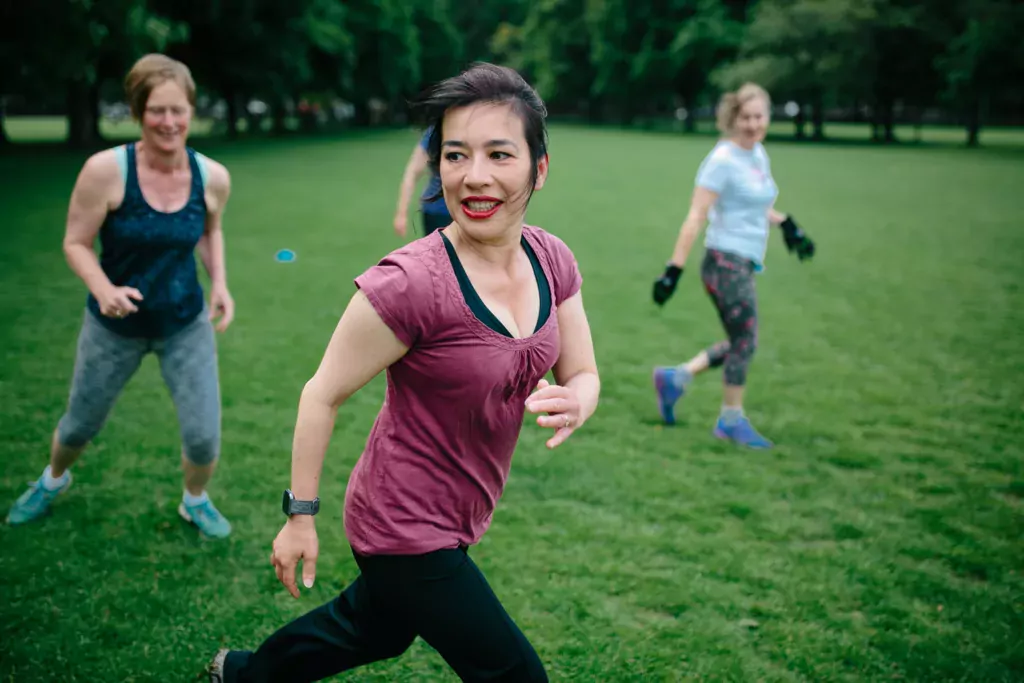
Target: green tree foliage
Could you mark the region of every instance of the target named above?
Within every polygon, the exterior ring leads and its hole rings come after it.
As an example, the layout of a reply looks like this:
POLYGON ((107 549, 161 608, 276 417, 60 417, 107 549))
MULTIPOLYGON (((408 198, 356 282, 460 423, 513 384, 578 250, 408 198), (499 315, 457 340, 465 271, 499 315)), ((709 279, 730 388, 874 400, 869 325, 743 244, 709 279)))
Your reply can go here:
POLYGON ((246 114, 246 104, 256 99, 268 103, 276 132, 283 132, 291 104, 302 101, 327 107, 341 99, 352 104, 356 126, 404 122, 407 102, 422 89, 478 60, 497 61, 519 69, 538 88, 553 114, 624 123, 669 116, 680 106, 692 112, 714 103, 721 91, 751 80, 766 86, 777 103, 793 99, 802 105, 795 132, 822 138, 827 108, 867 113, 878 141, 894 141, 896 121, 920 121, 929 107, 954 111, 967 128, 969 144, 977 144, 983 122, 1023 114, 1024 4, 1010 0, 781 0, 482 0, 478 3, 447 0, 42 0, 0 5, 0 97, 67 111, 72 145, 96 141, 99 101, 118 98, 124 72, 136 58, 149 51, 164 51, 188 63, 202 92, 227 103, 229 135, 246 114))
POLYGON ((955 4, 953 10, 954 26, 946 50, 936 60, 945 84, 944 96, 962 113, 967 131, 967 143, 971 146, 978 145, 982 119, 988 110, 1002 106, 1020 107, 1023 99, 1021 85, 1024 81, 1024 5, 1004 0, 971 0, 955 4))

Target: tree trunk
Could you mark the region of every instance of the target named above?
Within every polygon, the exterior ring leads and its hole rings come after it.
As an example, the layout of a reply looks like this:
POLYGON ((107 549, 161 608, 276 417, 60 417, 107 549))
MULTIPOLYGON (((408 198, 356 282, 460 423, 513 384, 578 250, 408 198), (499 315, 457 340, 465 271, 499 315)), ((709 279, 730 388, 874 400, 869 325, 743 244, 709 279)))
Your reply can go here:
POLYGON ((638 99, 634 97, 629 93, 621 107, 620 123, 625 127, 633 126, 640 112, 638 108, 638 99))
POLYGON ((980 143, 981 111, 980 97, 973 97, 968 106, 966 126, 967 136, 967 147, 978 147, 980 143))
POLYGON ((272 135, 279 136, 287 135, 286 117, 287 113, 284 100, 283 98, 278 98, 273 104, 273 114, 272 135))
POLYGON ((66 106, 68 121, 68 133, 67 144, 73 148, 84 148, 98 143, 101 139, 99 131, 99 89, 97 84, 90 84, 77 81, 67 83, 66 100, 66 106))
MULTIPOLYGON (((355 108, 355 113, 353 119, 354 126, 363 128, 370 127, 372 119, 370 107, 368 100, 354 102, 355 108)), ((310 130, 315 127, 315 119, 311 113, 308 119, 309 125, 310 130)))
POLYGON ((882 141, 883 118, 882 113, 882 105, 877 98, 871 103, 871 114, 870 118, 871 132, 871 141, 877 143, 882 141))
POLYGON ((5 124, 5 113, 2 101, 0 99, 0 147, 8 147, 11 143, 6 133, 5 124))
POLYGON ((683 122, 685 133, 691 134, 696 132, 696 97, 682 97, 683 105, 686 111, 686 117, 683 122))
POLYGON ((816 92, 813 97, 812 124, 812 136, 814 140, 825 140, 824 125, 824 109, 822 93, 816 92))
POLYGON ((884 139, 886 143, 893 143, 897 142, 894 132, 894 103, 891 101, 887 101, 884 105, 883 112, 884 134, 884 139))
POLYGON ((805 105, 801 105, 797 114, 794 118, 795 132, 795 136, 797 140, 802 140, 806 138, 805 130, 806 120, 805 105))
POLYGON ((238 117, 239 113, 235 94, 231 89, 225 92, 225 99, 227 111, 227 137, 230 139, 236 139, 238 136, 238 117))
POLYGON ((247 110, 245 111, 246 127, 247 135, 260 135, 263 131, 262 129, 263 115, 253 113, 247 110))

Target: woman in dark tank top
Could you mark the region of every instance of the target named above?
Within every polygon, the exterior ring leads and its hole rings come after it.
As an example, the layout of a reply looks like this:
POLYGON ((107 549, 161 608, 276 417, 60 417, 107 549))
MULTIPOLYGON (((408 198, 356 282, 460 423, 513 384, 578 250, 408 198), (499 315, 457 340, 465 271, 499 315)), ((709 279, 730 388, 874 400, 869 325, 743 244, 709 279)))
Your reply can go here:
POLYGON ((181 429, 185 488, 178 514, 208 537, 227 537, 232 526, 212 504, 206 490, 220 453, 220 402, 213 320, 219 317, 216 330, 225 331, 234 316, 234 305, 226 284, 221 216, 231 190, 227 169, 185 145, 195 104, 195 85, 186 65, 156 54, 143 57, 133 67, 124 82, 132 113, 141 125, 140 141, 100 152, 87 159, 72 193, 64 242, 67 262, 90 290, 78 343, 69 402, 52 438, 50 465, 9 510, 7 520, 16 525, 42 517, 54 499, 71 485, 70 466, 100 431, 119 394, 149 352, 155 353, 176 407, 181 429), (212 283, 208 307, 197 274, 194 254, 197 246, 212 283), (102 248, 99 257, 93 247, 98 236, 102 248))

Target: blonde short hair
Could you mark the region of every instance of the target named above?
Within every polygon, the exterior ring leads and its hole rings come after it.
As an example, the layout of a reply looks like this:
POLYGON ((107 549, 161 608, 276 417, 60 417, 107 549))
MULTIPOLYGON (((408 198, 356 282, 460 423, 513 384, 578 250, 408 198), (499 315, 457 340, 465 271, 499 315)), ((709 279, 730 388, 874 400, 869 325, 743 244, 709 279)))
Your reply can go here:
POLYGON ((764 100, 766 106, 770 111, 771 101, 766 90, 757 84, 751 83, 746 83, 737 90, 723 94, 716 109, 716 125, 718 130, 725 135, 731 134, 737 117, 743 106, 752 100, 759 98, 764 100))
POLYGON ((196 87, 190 71, 186 65, 181 62, 161 54, 149 54, 140 58, 133 66, 125 78, 125 90, 131 113, 137 120, 141 119, 151 92, 156 87, 168 81, 174 81, 184 90, 191 105, 195 107, 196 87))

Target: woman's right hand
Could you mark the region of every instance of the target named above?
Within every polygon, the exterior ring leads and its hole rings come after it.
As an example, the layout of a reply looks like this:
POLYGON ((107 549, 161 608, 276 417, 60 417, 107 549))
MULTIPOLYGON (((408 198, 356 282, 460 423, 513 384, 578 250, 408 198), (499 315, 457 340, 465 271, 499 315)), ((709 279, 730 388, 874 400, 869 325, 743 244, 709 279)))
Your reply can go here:
POLYGON ((312 588, 315 578, 316 561, 318 556, 318 539, 313 518, 308 516, 295 516, 288 520, 273 542, 273 547, 270 559, 279 580, 296 599, 300 596, 296 583, 295 574, 299 560, 303 563, 302 573, 304 587, 312 588))
POLYGON ((395 216, 393 224, 395 234, 401 237, 405 237, 407 233, 407 217, 401 213, 395 216))
POLYGON ((138 308, 132 301, 143 301, 143 295, 135 288, 124 286, 118 287, 112 286, 97 297, 101 314, 106 317, 117 318, 122 318, 129 314, 137 312, 138 308))

